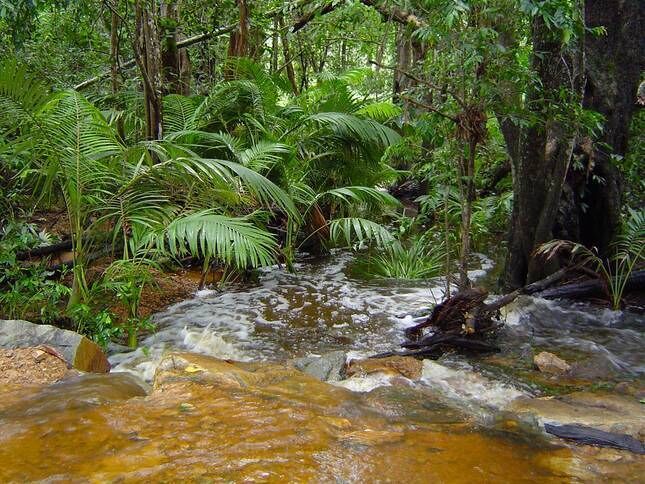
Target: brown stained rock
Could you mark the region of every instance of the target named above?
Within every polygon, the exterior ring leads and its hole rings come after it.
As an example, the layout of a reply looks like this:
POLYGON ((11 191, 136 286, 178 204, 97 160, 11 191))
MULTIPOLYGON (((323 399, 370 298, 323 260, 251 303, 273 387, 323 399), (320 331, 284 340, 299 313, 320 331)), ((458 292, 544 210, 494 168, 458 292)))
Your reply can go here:
POLYGON ((10 350, 0 349, 0 385, 17 385, 40 384, 48 384, 56 382, 64 378, 68 373, 68 366, 66 362, 55 356, 40 348, 21 348, 10 350))
POLYGON ((348 377, 355 375, 368 375, 374 373, 382 373, 395 376, 401 376, 413 380, 418 380, 421 376, 423 365, 422 361, 416 359, 411 357, 399 356, 390 356, 392 357, 358 360, 352 360, 349 364, 346 372, 348 377))
POLYGON ((556 375, 561 375, 571 371, 571 366, 566 361, 551 353, 547 352, 542 352, 534 357, 534 363, 541 372, 556 375))

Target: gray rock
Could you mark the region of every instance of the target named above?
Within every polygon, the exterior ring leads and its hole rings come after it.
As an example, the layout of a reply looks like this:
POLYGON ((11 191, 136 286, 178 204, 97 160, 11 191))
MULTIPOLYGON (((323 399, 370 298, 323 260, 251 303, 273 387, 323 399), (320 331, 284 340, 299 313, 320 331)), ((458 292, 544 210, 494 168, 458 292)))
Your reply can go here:
POLYGON ((109 371, 110 366, 106 356, 98 345, 84 336, 72 331, 62 329, 49 325, 40 325, 21 320, 0 320, 0 348, 8 349, 30 347, 45 345, 52 347, 60 353, 70 366, 82 371, 89 372, 104 373, 109 371))
POLYGON ((334 351, 323 355, 319 357, 306 357, 298 358, 293 361, 293 365, 299 370, 312 376, 322 381, 339 381, 344 377, 346 357, 346 353, 342 351, 334 351))

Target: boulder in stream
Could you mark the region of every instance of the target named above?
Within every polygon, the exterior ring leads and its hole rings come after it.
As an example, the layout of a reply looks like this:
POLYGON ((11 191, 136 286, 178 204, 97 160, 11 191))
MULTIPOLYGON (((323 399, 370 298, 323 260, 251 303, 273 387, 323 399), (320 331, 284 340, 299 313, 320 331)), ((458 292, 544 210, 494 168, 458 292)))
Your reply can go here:
POLYGON ((299 370, 322 381, 338 381, 343 379, 345 371, 345 364, 347 356, 345 352, 341 351, 335 351, 318 356, 314 356, 298 358, 293 361, 293 365, 299 370))
POLYGON ((392 356, 383 358, 356 360, 350 361, 346 372, 348 377, 359 375, 363 376, 375 373, 381 373, 394 376, 402 376, 411 380, 420 380, 423 368, 423 362, 412 357, 398 356, 392 356))
POLYGON ((0 320, 0 348, 9 349, 32 347, 43 345, 50 347, 59 352, 70 366, 78 370, 86 372, 105 373, 109 371, 110 366, 106 356, 98 345, 84 336, 73 331, 61 329, 50 325, 41 325, 21 320, 0 320))

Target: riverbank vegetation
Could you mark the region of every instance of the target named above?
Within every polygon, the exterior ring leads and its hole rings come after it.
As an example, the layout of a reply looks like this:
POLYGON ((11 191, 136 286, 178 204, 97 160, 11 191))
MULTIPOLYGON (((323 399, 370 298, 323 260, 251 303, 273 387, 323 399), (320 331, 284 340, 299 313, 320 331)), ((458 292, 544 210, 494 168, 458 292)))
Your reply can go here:
POLYGON ((556 271, 574 257, 576 266, 599 275, 614 308, 620 308, 628 275, 643 266, 643 112, 637 92, 645 67, 641 32, 645 7, 638 2, 547 0, 299 1, 295 2, 114 0, 66 2, 44 1, 0 4, 0 38, 6 47, 0 59, 0 231, 0 317, 25 319, 72 327, 104 345, 117 339, 136 347, 139 333, 153 329, 149 316, 141 311, 142 297, 180 267, 198 267, 200 288, 210 280, 243 281, 259 268, 282 263, 291 270, 298 252, 324 254, 337 247, 360 251, 358 263, 366 278, 446 278, 447 288, 469 289, 474 252, 486 252, 505 264, 501 286, 514 290, 556 271))

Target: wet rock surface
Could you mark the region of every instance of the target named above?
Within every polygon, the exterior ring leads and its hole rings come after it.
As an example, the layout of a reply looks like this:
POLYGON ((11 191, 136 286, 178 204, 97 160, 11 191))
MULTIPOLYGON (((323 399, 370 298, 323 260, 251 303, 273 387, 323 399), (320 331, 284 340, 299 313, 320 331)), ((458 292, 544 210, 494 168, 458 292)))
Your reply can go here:
POLYGON ((103 373, 110 371, 110 365, 105 355, 99 346, 85 337, 75 332, 58 328, 48 325, 40 325, 20 320, 0 320, 0 348, 7 349, 13 349, 45 345, 54 349, 61 354, 67 363, 79 371, 103 373))
MULTIPOLYGON (((0 462, 0 481, 30 481, 55 478, 64 481, 220 481, 410 482, 484 480, 559 482, 568 476, 572 455, 568 449, 542 446, 478 431, 458 417, 448 418, 443 406, 423 406, 424 399, 412 394, 412 388, 394 388, 380 408, 376 392, 370 398, 324 383, 291 367, 264 363, 239 363, 184 353, 167 355, 159 365, 152 394, 120 400, 115 398, 90 405, 57 408, 53 411, 8 418, 0 410, 0 462), (406 409, 414 407, 416 419, 409 419, 406 409), (431 419, 435 413, 444 415, 443 419, 431 419), (384 416, 379 409, 389 409, 384 416)), ((52 392, 70 395, 70 389, 53 386, 52 392)), ((25 402, 13 401, 14 409, 25 402)))

